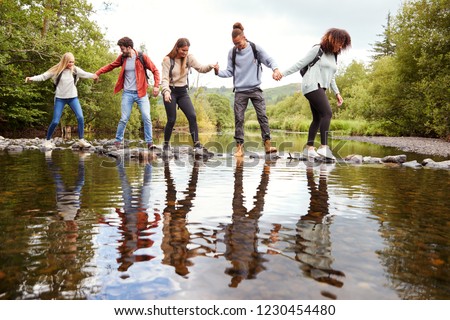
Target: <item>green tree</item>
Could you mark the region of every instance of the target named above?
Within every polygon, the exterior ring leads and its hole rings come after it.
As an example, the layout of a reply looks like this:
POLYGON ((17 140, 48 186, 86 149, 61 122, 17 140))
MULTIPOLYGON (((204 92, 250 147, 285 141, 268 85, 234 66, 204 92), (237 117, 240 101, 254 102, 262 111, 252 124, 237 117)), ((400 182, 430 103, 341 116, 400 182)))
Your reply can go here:
POLYGON ((388 13, 387 20, 387 25, 383 26, 384 30, 382 34, 378 34, 378 36, 382 37, 382 41, 378 41, 373 44, 373 51, 375 54, 371 57, 376 60, 382 57, 394 55, 395 51, 395 45, 393 41, 392 30, 392 20, 391 15, 392 14, 388 13))

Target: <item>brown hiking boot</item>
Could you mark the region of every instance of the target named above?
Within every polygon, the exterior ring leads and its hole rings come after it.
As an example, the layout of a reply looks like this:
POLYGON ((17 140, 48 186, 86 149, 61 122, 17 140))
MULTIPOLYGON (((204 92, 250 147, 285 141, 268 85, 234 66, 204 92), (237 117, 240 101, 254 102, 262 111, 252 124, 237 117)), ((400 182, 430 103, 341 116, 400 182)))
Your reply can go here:
POLYGON ((276 148, 271 146, 271 143, 269 139, 268 139, 264 141, 265 153, 267 154, 276 153, 277 151, 277 149, 276 148))
POLYGON ((239 144, 239 142, 236 146, 236 150, 234 154, 235 157, 243 157, 244 155, 244 153, 243 144, 239 144))

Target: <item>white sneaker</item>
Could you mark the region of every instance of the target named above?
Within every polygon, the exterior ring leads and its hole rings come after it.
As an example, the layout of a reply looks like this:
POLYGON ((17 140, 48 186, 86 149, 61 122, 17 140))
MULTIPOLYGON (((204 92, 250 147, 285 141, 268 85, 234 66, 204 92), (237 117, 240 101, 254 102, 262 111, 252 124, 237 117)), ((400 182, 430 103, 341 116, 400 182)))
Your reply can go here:
POLYGON ((320 156, 316 151, 315 149, 306 147, 303 151, 303 155, 307 158, 312 159, 320 158, 320 156))
POLYGON ((319 155, 324 158, 335 160, 336 159, 332 153, 329 147, 327 146, 321 146, 323 147, 319 147, 317 151, 318 155, 319 155))
POLYGON ((50 141, 52 140, 45 140, 42 145, 43 145, 43 147, 47 150, 51 150, 56 146, 50 141))
POLYGON ((84 148, 89 148, 93 146, 84 139, 80 139, 78 142, 79 147, 84 148))

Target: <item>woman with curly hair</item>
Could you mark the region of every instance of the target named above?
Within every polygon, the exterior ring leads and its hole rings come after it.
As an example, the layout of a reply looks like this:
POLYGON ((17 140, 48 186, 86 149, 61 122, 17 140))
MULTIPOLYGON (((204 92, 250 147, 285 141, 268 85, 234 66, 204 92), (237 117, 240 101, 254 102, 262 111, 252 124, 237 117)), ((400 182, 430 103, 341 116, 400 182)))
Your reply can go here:
POLYGON ((325 92, 327 88, 331 88, 335 94, 337 99, 337 105, 341 106, 343 101, 335 80, 335 76, 337 69, 337 56, 344 50, 351 46, 351 38, 348 32, 342 29, 331 28, 322 37, 320 44, 314 46, 308 51, 306 55, 289 68, 282 72, 282 76, 287 76, 307 67, 307 71, 303 76, 302 87, 302 91, 304 95, 309 101, 313 117, 308 134, 307 146, 304 150, 304 155, 309 159, 322 158, 336 160, 328 145, 328 133, 332 116, 332 111, 325 92), (321 146, 316 150, 314 147, 315 136, 320 129, 321 146))

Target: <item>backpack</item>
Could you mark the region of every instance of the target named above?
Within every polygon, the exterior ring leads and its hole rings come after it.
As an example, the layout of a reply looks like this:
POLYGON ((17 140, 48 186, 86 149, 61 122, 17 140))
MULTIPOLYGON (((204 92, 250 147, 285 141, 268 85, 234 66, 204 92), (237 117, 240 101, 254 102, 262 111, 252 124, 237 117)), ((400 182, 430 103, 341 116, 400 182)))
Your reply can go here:
POLYGON ((301 76, 303 77, 309 69, 310 68, 315 65, 316 62, 320 59, 323 54, 323 50, 319 47, 319 51, 317 53, 315 57, 307 66, 303 67, 300 71, 301 76))
MULTIPOLYGON (((54 83, 54 88, 56 89, 60 81, 62 74, 62 72, 60 72, 57 77, 54 83)), ((74 68, 74 70, 72 74, 73 74, 74 84, 75 85, 76 85, 78 81, 76 68, 74 68)))
MULTIPOLYGON (((254 55, 254 59, 256 60, 258 64, 257 73, 257 77, 259 77, 259 73, 262 68, 261 66, 261 62, 258 57, 258 52, 256 48, 256 45, 252 42, 247 40, 251 47, 254 55)), ((233 75, 233 86, 234 84, 234 80, 235 66, 236 54, 237 48, 235 47, 237 46, 233 47, 232 56, 233 75)))
MULTIPOLYGON (((171 82, 172 84, 173 82, 173 80, 172 71, 175 65, 175 60, 173 58, 169 58, 170 60, 169 77, 169 86, 171 82)), ((192 72, 191 71, 189 65, 189 61, 187 57, 186 67, 187 65, 188 69, 188 73, 192 72)), ((187 78, 187 86, 189 89, 189 75, 187 78)))
MULTIPOLYGON (((144 68, 144 72, 147 79, 148 81, 149 77, 147 73, 147 69, 148 69, 145 63, 143 55, 143 52, 139 51, 138 54, 138 58, 144 68)), ((122 66, 125 58, 122 54, 121 60, 121 64, 122 66)))

